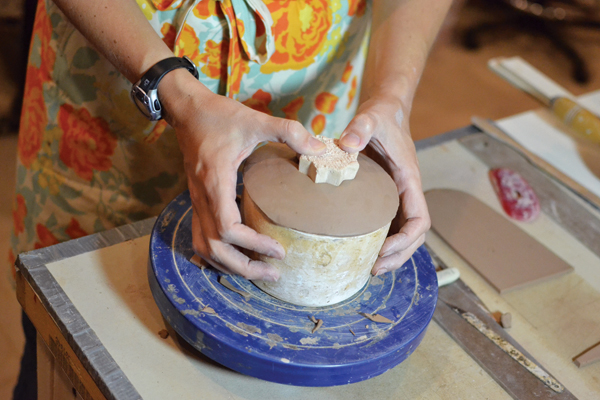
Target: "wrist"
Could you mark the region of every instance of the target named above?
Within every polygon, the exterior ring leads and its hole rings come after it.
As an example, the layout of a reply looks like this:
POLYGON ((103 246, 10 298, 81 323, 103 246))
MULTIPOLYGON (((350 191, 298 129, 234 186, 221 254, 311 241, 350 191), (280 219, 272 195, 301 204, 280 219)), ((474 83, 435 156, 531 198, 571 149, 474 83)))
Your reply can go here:
POLYGON ((152 50, 151 50, 144 54, 145 55, 138 60, 137 59, 135 64, 129 68, 125 74, 125 76, 129 78, 131 83, 138 82, 144 75, 149 70, 155 65, 161 61, 168 58, 173 57, 173 53, 167 48, 166 49, 162 47, 152 50))
POLYGON ((163 118, 163 108, 158 93, 158 88, 163 78, 175 70, 184 68, 197 80, 199 75, 196 67, 190 59, 185 57, 169 57, 162 60, 155 64, 132 86, 131 93, 131 99, 143 114, 152 121, 156 121, 163 118))
POLYGON ((416 71, 407 71, 405 67, 403 70, 384 71, 379 75, 372 76, 365 75, 361 89, 361 95, 365 95, 369 97, 377 96, 396 97, 404 103, 411 103, 420 79, 420 74, 416 71))
POLYGON ((361 100, 358 109, 359 113, 363 107, 368 108, 372 108, 374 107, 387 114, 390 113, 394 115, 401 115, 405 118, 408 118, 412 107, 412 97, 403 96, 394 91, 381 90, 381 91, 374 92, 367 96, 361 96, 361 100))
POLYGON ((398 79, 391 82, 383 82, 377 85, 371 85, 364 87, 361 93, 359 106, 368 101, 382 103, 384 104, 402 111, 406 116, 410 113, 415 91, 415 85, 411 85, 405 80, 398 79))
POLYGON ((182 68, 178 68, 165 75, 158 85, 158 96, 162 104, 164 117, 169 124, 174 127, 179 119, 178 116, 182 113, 188 113, 188 118, 191 110, 201 110, 203 102, 213 93, 200 82, 188 71, 182 68))

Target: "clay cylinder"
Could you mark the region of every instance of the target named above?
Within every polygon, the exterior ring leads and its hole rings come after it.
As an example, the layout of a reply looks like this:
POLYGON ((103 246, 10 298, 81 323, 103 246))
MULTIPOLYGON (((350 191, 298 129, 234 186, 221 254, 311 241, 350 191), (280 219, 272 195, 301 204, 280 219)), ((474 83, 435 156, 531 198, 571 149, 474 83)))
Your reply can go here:
POLYGON ((252 258, 263 260, 279 269, 280 279, 276 282, 254 281, 255 285, 270 295, 290 303, 305 306, 325 306, 340 302, 353 296, 366 284, 397 210, 399 201, 396 186, 387 173, 373 161, 362 155, 358 159, 360 167, 354 180, 344 182, 338 187, 324 183, 316 184, 298 170, 296 154, 284 145, 270 144, 258 150, 247 160, 244 170, 244 190, 242 200, 242 216, 245 224, 260 233, 271 237, 281 243, 286 252, 285 259, 279 260, 256 254, 252 258))
POLYGON ((278 268, 280 273, 280 279, 276 282, 254 281, 254 284, 267 293, 277 298, 294 304, 306 306, 323 306, 338 303, 354 295, 367 283, 372 268, 389 230, 390 223, 373 232, 362 235, 345 237, 326 236, 307 233, 274 224, 261 212, 245 190, 242 201, 245 224, 258 232, 274 238, 285 248, 286 256, 282 261, 262 255, 255 256, 278 268))

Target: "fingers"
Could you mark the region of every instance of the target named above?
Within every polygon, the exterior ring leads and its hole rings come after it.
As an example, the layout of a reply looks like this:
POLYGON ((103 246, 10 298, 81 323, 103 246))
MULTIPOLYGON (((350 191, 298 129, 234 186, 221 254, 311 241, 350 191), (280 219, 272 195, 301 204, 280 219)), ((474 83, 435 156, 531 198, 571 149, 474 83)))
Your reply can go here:
POLYGON ((267 263, 260 261, 252 260, 232 246, 219 241, 214 241, 210 240, 212 250, 208 251, 206 247, 194 247, 194 251, 205 261, 214 268, 224 273, 239 275, 250 280, 262 280, 274 282, 278 280, 280 275, 277 269, 267 263))
POLYGON ((326 150, 326 145, 317 139, 308 132, 300 122, 281 118, 275 118, 269 117, 265 122, 265 131, 268 132, 264 140, 286 143, 292 149, 298 153, 313 156, 322 154, 326 150))
MULTIPOLYGON (((241 163, 261 141, 270 140, 288 143, 297 151, 316 154, 311 136, 299 123, 265 115, 223 96, 215 96, 210 102, 206 102, 201 110, 190 113, 185 121, 177 127, 178 140, 182 151, 194 212, 193 233, 194 251, 211 265, 223 272, 239 274, 250 279, 276 280, 278 276, 278 270, 266 263, 252 260, 241 252, 245 249, 270 257, 282 259, 285 255, 285 250, 278 242, 267 236, 259 234, 241 223, 241 215, 236 203, 236 187, 237 169, 241 163)), ((325 148, 324 144, 317 140, 316 148, 325 148)))
POLYGON ((226 243, 234 245, 263 254, 270 257, 281 259, 285 258, 285 252, 282 246, 276 241, 268 236, 259 234, 252 229, 242 224, 240 212, 236 202, 236 196, 235 187, 237 176, 234 170, 225 172, 223 167, 220 173, 215 172, 206 177, 204 183, 206 190, 206 196, 208 203, 208 211, 213 217, 216 230, 216 236, 221 240, 226 243), (224 174, 228 179, 223 177, 224 174))
POLYGON ((379 257, 372 270, 373 274, 381 274, 399 267, 411 257, 413 253, 424 241, 425 233, 430 228, 430 221, 424 196, 421 187, 417 161, 414 146, 408 130, 408 120, 398 117, 404 115, 402 104, 397 101, 391 101, 387 98, 377 98, 373 97, 362 104, 357 115, 353 119, 342 134, 339 141, 339 147, 348 152, 356 152, 361 151, 370 143, 370 147, 381 158, 397 186, 401 202, 401 220, 403 224, 399 233, 388 238, 381 249, 379 257))
MULTIPOLYGON (((385 257, 379 257, 372 269, 372 274, 377 276, 396 269, 400 267, 411 258, 413 254, 425 241, 425 236, 423 233, 416 241, 412 242, 409 246, 402 250, 391 254, 385 257)), ((385 240, 387 241, 394 238, 395 235, 385 240)))
POLYGON ((339 147, 347 152, 354 153, 358 152, 364 149, 370 141, 375 129, 375 120, 368 114, 363 113, 354 117, 340 137, 339 143, 339 147))
POLYGON ((429 223, 424 217, 413 217, 406 220, 399 233, 396 234, 387 238, 379 254, 382 257, 386 257, 394 253, 401 252, 407 248, 429 229, 429 223))
POLYGON ((190 187, 194 212, 192 223, 193 243, 195 252, 213 267, 225 273, 238 274, 248 279, 275 281, 279 278, 278 270, 265 262, 252 260, 240 251, 236 246, 254 251, 275 258, 282 259, 285 255, 284 249, 278 242, 267 236, 259 234, 253 230, 241 224, 241 218, 235 200, 235 188, 231 189, 229 181, 215 187, 214 179, 206 178, 204 182, 206 191, 202 190, 197 187, 190 187))
POLYGON ((386 239, 381 249, 379 258, 371 271, 375 274, 381 274, 397 268, 409 259, 417 248, 424 243, 425 238, 425 234, 430 228, 430 220, 425 199, 419 184, 412 184, 402 193, 401 198, 402 215, 404 216, 404 223, 401 228, 400 232, 386 239))
POLYGON ((260 261, 252 260, 231 245, 218 240, 209 239, 209 244, 211 248, 210 260, 206 260, 222 272, 239 275, 250 280, 264 280, 273 282, 279 280, 279 273, 277 269, 267 263, 260 261))

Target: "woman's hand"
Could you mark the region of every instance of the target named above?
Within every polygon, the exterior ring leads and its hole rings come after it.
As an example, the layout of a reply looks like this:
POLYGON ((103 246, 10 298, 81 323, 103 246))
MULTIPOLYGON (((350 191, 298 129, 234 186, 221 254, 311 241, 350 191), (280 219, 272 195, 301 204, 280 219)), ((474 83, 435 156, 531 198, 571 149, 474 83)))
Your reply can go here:
POLYGON ((389 96, 372 96, 361 104, 356 115, 342 134, 339 143, 340 147, 349 152, 361 151, 368 145, 367 151, 371 157, 382 163, 397 185, 400 201, 399 221, 401 228, 399 232, 387 238, 372 271, 375 276, 398 268, 411 257, 414 252, 425 241, 425 234, 430 227, 430 220, 425 199, 422 191, 420 175, 415 149, 408 126, 408 109, 396 98, 389 96))
POLYGON ((169 73, 160 83, 159 92, 163 107, 167 114, 166 119, 175 129, 183 156, 193 208, 192 230, 194 251, 208 263, 222 272, 238 274, 248 279, 275 281, 279 278, 279 270, 264 262, 252 260, 239 250, 246 249, 278 259, 286 257, 282 245, 270 237, 261 234, 242 224, 240 213, 236 203, 236 189, 237 171, 240 165, 252 152, 259 143, 266 141, 284 142, 298 153, 317 155, 323 152, 325 145, 316 139, 298 122, 269 116, 251 109, 234 100, 212 93, 186 71, 180 69, 169 73))
POLYGON ((422 190, 416 152, 410 133, 408 124, 410 109, 428 54, 447 11, 451 4, 451 0, 378 0, 372 2, 372 18, 371 33, 361 89, 360 105, 356 115, 341 136, 340 146, 347 151, 359 151, 369 144, 369 150, 380 159, 396 183, 400 198, 400 231, 387 239, 371 272, 378 275, 400 267, 424 241, 426 232, 430 226, 430 219, 422 190))

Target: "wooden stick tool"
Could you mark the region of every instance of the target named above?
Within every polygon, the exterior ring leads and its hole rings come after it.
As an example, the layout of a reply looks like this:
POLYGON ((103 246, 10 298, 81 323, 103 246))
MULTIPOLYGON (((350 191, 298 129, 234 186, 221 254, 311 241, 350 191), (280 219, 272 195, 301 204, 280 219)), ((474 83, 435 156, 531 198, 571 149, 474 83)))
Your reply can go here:
POLYGON ((529 94, 541 102, 550 109, 555 116, 581 136, 595 143, 600 145, 600 117, 580 105, 572 94, 518 56, 509 58, 495 58, 488 61, 488 65, 491 70, 513 85, 529 94))

